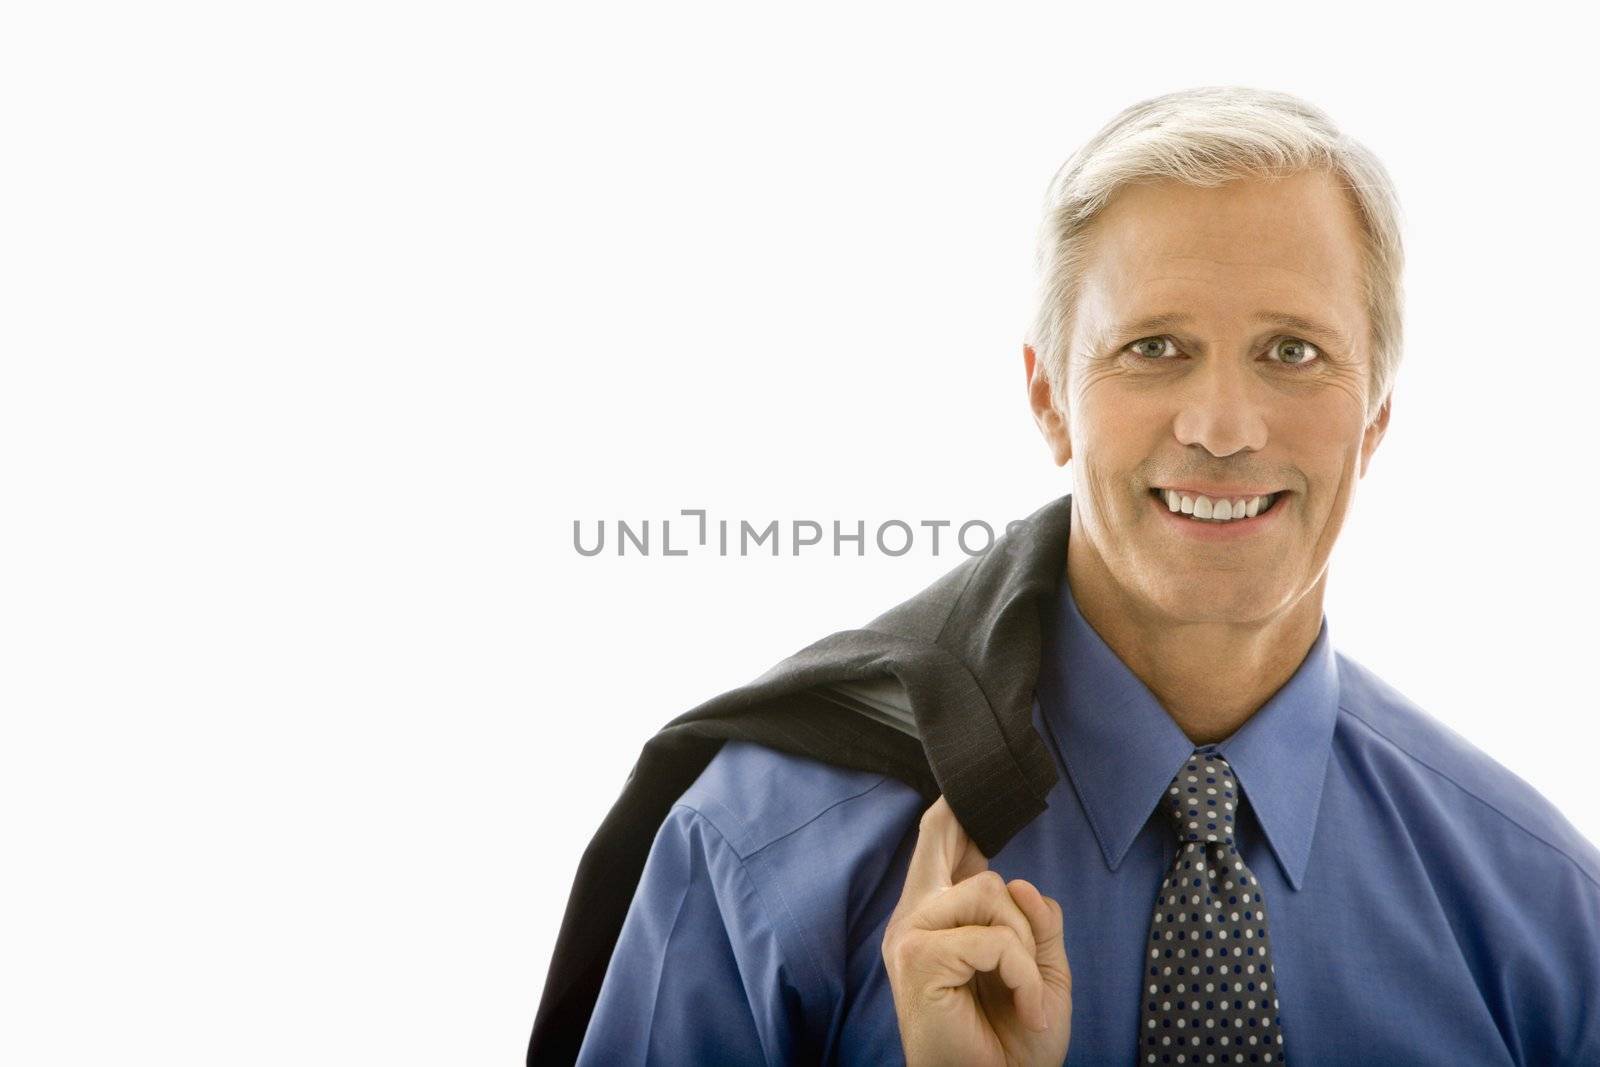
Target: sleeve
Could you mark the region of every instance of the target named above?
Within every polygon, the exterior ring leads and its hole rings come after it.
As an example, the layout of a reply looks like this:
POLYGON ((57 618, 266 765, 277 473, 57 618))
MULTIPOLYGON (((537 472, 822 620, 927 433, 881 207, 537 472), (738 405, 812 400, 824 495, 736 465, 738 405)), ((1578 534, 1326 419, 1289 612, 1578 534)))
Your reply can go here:
POLYGON ((712 823, 691 807, 675 805, 658 831, 609 964, 576 1062, 582 1067, 672 1064, 781 1064, 789 1061, 792 1039, 778 976, 782 969, 775 938, 744 863, 712 823))
MULTIPOLYGON (((1526 984, 1521 1009, 1522 1064, 1600 1065, 1600 887, 1574 862, 1563 862, 1560 877, 1546 884, 1540 891, 1527 894, 1519 911, 1544 914, 1544 928, 1547 932, 1539 967, 1526 984)), ((1529 965, 1525 974, 1536 970, 1529 965)), ((1515 959, 1519 950, 1509 952, 1515 959)))
MULTIPOLYGON (((1508 873, 1504 891, 1488 899, 1489 908, 1473 918, 1472 928, 1488 965, 1482 987, 1484 1002, 1500 1029, 1512 1062, 1521 1067, 1573 1067, 1600 1064, 1600 883, 1591 878, 1600 855, 1585 855, 1583 863, 1539 837, 1515 828, 1492 847, 1493 860, 1508 873)), ((1507 828, 1521 825, 1502 819, 1507 828)))

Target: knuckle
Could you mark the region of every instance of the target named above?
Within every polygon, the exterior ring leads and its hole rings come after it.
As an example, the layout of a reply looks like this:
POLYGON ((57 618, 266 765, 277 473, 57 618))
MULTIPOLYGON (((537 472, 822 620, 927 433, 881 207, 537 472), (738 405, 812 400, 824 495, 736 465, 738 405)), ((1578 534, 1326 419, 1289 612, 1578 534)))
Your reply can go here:
POLYGON ((896 938, 892 943, 886 942, 884 946, 884 958, 891 975, 898 975, 909 971, 921 952, 921 945, 919 939, 908 935, 896 938))
POLYGON ((1006 892, 1004 879, 999 873, 991 869, 979 873, 973 876, 973 879, 981 890, 987 895, 991 895, 1006 892))

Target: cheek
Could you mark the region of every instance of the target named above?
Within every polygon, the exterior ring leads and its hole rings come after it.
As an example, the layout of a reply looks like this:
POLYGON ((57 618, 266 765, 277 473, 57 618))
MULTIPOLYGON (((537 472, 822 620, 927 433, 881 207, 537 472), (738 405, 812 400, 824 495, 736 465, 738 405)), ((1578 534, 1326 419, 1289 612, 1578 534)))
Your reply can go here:
POLYGON ((1173 406, 1153 391, 1130 389, 1109 380, 1076 395, 1071 430, 1074 454, 1095 485, 1120 496, 1146 471, 1153 457, 1173 451, 1173 406))
POLYGON ((1115 451, 1119 441, 1133 440, 1142 441, 1171 428, 1172 414, 1170 401, 1164 401, 1157 391, 1131 388, 1110 375, 1099 381, 1086 374, 1072 397, 1072 424, 1074 441, 1096 451, 1115 451))
POLYGON ((1341 480, 1346 471, 1358 463, 1362 441, 1361 415, 1345 405, 1331 403, 1311 406, 1299 405, 1278 420, 1275 435, 1286 456, 1316 485, 1316 481, 1341 480))

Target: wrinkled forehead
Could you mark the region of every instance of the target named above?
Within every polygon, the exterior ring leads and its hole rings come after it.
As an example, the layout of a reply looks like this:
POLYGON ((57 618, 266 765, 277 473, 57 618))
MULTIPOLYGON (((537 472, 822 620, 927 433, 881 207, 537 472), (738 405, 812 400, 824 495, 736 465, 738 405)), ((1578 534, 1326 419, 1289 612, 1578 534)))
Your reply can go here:
POLYGON ((1086 329, 1162 315, 1187 314, 1217 330, 1273 313, 1326 323, 1336 332, 1359 337, 1364 322, 1362 237, 1357 213, 1332 176, 1323 172, 1303 172, 1280 179, 1241 179, 1211 188, 1165 182, 1133 186, 1118 193, 1091 226, 1088 253, 1081 281, 1078 320, 1086 329))

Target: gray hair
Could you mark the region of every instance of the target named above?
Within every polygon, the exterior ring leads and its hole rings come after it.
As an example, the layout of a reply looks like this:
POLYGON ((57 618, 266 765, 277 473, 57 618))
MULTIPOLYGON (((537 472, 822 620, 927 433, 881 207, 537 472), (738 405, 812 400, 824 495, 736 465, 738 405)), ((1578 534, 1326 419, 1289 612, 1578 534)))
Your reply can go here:
POLYGON ((1386 170, 1368 149, 1339 131, 1323 111, 1288 93, 1244 87, 1202 87, 1162 95, 1135 104, 1122 111, 1062 165, 1048 185, 1038 239, 1036 308, 1027 339, 1049 376, 1053 395, 1064 411, 1071 322, 1087 257, 1090 225, 1118 190, 1130 184, 1173 179, 1194 186, 1214 186, 1244 176, 1276 177, 1311 169, 1328 170, 1340 182, 1356 211, 1363 234, 1363 291, 1370 324, 1370 387, 1365 418, 1369 424, 1392 389, 1402 353, 1403 258, 1398 199, 1386 170))

